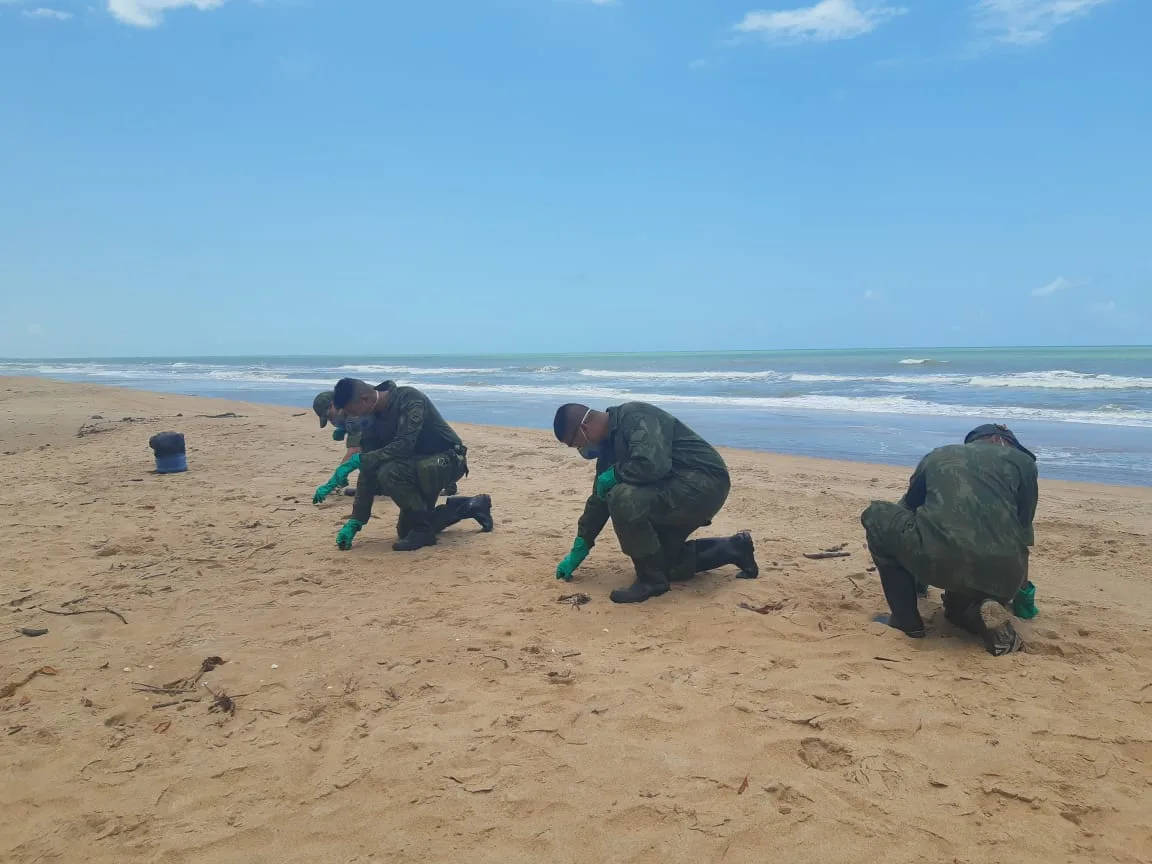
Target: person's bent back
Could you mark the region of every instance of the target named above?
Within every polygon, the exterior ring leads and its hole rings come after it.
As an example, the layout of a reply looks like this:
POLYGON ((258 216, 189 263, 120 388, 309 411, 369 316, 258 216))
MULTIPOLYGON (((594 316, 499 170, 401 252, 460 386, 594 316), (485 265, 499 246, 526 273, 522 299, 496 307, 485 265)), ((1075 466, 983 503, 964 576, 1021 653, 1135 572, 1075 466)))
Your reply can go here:
POLYGON ((917 585, 921 583, 943 589, 945 614, 955 624, 982 636, 989 651, 997 656, 1021 647, 1007 608, 1028 580, 1029 547, 1034 543, 1033 522, 1039 497, 1035 456, 1022 446, 1008 427, 989 424, 971 431, 963 444, 940 447, 924 457, 912 477, 907 491, 900 503, 874 502, 860 516, 891 614, 877 618, 915 638, 924 636, 924 624, 917 607, 917 585))

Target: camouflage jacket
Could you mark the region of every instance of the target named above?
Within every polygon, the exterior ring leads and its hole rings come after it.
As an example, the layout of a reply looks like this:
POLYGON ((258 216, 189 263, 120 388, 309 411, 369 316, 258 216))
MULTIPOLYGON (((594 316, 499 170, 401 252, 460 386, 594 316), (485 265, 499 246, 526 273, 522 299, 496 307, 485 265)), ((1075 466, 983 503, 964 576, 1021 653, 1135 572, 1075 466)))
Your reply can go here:
MULTIPOLYGON (((661 409, 647 403, 632 402, 608 409, 608 436, 601 446, 601 452, 596 465, 596 477, 614 467, 620 482, 638 485, 656 484, 679 472, 697 471, 727 478, 728 468, 719 453, 681 421, 661 409)), ((589 497, 578 525, 578 534, 591 548, 610 517, 608 505, 593 492, 589 497)))
POLYGON ((361 471, 375 471, 387 461, 415 458, 452 451, 464 452, 462 441, 425 394, 414 388, 396 385, 393 381, 386 381, 375 388, 379 391, 389 393, 389 403, 383 412, 371 415, 371 421, 360 432, 361 461, 361 471))
POLYGON ((993 596, 1012 596, 1028 573, 1029 548, 1034 542, 1033 522, 1038 502, 1038 473, 1034 460, 1017 449, 984 442, 940 447, 924 457, 914 473, 900 505, 914 511, 924 553, 933 569, 966 575, 973 588, 993 596))

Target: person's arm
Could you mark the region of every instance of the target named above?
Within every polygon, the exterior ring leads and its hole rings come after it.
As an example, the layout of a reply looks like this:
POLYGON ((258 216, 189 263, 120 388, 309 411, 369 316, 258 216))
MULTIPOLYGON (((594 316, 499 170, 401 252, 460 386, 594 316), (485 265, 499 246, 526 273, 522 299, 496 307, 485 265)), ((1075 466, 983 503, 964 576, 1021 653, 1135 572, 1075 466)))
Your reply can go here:
POLYGON ((1038 474, 1034 467, 1029 471, 1024 471, 1017 492, 1017 505, 1018 517, 1025 531, 1027 546, 1033 546, 1035 541, 1033 524, 1038 504, 1038 474))
POLYGON ((362 431, 348 431, 345 442, 346 450, 344 458, 341 464, 348 461, 352 456, 361 452, 362 431))
POLYGON ((590 550, 594 546, 598 537, 610 518, 608 504, 594 493, 587 500, 583 513, 578 523, 577 537, 585 542, 590 550))
POLYGON ((361 464, 364 472, 375 471, 386 462, 401 458, 406 458, 414 454, 416 445, 424 424, 426 401, 422 395, 413 394, 405 397, 403 403, 397 406, 399 413, 397 429, 394 439, 382 448, 361 454, 361 464))
POLYGON ((925 503, 927 494, 926 481, 926 473, 924 469, 924 461, 922 460, 910 479, 909 486, 905 494, 898 503, 906 509, 914 511, 925 503))
POLYGON ((665 479, 672 471, 671 444, 656 418, 644 412, 630 412, 621 418, 619 430, 624 443, 624 452, 617 454, 618 458, 615 468, 616 478, 621 482, 637 485, 651 484, 665 479))
POLYGON ((377 484, 375 472, 361 470, 356 487, 356 494, 354 498, 351 518, 367 524, 371 517, 377 484))

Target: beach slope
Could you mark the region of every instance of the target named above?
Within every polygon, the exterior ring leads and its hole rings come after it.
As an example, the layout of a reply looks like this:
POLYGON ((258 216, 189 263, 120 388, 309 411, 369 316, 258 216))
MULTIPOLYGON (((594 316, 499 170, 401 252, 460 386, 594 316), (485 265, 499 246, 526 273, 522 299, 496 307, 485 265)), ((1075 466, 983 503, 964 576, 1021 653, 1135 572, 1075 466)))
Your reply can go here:
POLYGON ((481 535, 470 522, 448 530, 434 549, 393 554, 395 509, 384 500, 351 552, 337 552, 333 537, 351 509, 347 497, 310 504, 342 454, 306 406, 294 409, 0 377, 0 640, 27 626, 50 632, 0 643, 0 856, 4 862, 154 862, 200 864, 403 862, 966 862, 1147 861, 1152 852, 1152 490, 1042 482, 1033 570, 1041 616, 1020 626, 1028 653, 994 660, 943 621, 936 591, 924 605, 930 637, 916 643, 869 621, 884 605, 857 519, 868 500, 900 496, 908 470, 726 451, 734 478, 732 497, 711 531, 752 530, 763 569, 759 581, 737 581, 730 570, 706 575, 640 607, 613 607, 606 595, 631 577, 609 528, 571 586, 553 579, 592 481, 591 468, 541 432, 460 426, 472 470, 460 492, 493 494, 496 532, 481 535), (187 434, 189 473, 155 476, 147 438, 169 428, 187 434), (816 561, 803 555, 844 543, 850 557, 816 561), (558 599, 578 591, 591 598, 581 607, 558 599))

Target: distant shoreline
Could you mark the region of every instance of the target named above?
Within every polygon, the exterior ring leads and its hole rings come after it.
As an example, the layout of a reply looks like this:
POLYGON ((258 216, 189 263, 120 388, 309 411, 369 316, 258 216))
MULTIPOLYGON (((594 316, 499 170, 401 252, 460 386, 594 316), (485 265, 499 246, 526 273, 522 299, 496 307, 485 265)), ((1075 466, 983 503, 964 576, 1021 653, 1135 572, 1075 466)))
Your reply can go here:
MULTIPOLYGON (((912 346, 824 348, 764 348, 750 349, 619 351, 567 352, 472 352, 377 354, 363 353, 359 355, 368 359, 386 358, 398 360, 481 358, 497 359, 602 357, 606 358, 739 356, 801 354, 874 354, 909 352, 992 352, 1099 351, 1152 350, 1151 344, 1089 344, 1058 345, 912 346)), ((289 359, 325 360, 348 357, 342 353, 271 353, 263 354, 89 355, 0 356, 0 363, 39 363, 56 361, 87 362, 195 360, 220 361, 284 360, 289 359)))

